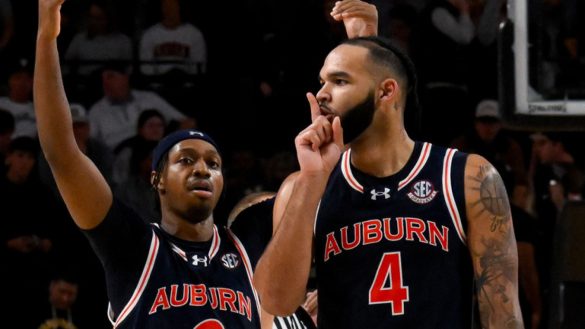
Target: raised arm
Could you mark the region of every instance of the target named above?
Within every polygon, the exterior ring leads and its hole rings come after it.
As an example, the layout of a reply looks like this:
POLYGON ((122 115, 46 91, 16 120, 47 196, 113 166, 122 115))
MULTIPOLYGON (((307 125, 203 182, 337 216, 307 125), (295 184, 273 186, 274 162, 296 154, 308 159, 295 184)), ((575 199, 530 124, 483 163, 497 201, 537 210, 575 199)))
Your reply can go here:
POLYGON ((360 0, 344 0, 342 1, 338 1, 333 8, 331 14, 334 19, 338 21, 343 21, 348 38, 352 38, 370 36, 376 36, 378 33, 378 14, 376 6, 360 0))
POLYGON ((308 96, 311 107, 313 123, 296 137, 295 144, 300 165, 300 171, 287 179, 279 190, 274 208, 275 232, 271 241, 257 265, 254 281, 264 308, 272 314, 283 316, 293 313, 304 301, 312 258, 313 236, 313 228, 318 205, 326 186, 330 174, 337 162, 343 149, 342 132, 339 117, 330 123, 327 118, 319 114, 319 106, 314 96, 309 94, 308 96))
POLYGON ((469 155, 465 171, 465 192, 468 221, 468 244, 474 268, 476 291, 479 303, 480 319, 482 328, 524 328, 519 304, 518 291, 518 258, 516 242, 513 229, 509 200, 501 177, 492 165, 482 157, 475 155, 469 155))
POLYGON ((64 0, 39 0, 39 23, 37 41, 34 81, 34 98, 35 110, 41 147, 50 166, 61 194, 74 220, 80 228, 87 229, 95 227, 102 221, 112 202, 112 193, 104 178, 94 164, 81 152, 76 143, 73 132, 71 115, 62 80, 56 41, 60 31, 60 9, 64 0))

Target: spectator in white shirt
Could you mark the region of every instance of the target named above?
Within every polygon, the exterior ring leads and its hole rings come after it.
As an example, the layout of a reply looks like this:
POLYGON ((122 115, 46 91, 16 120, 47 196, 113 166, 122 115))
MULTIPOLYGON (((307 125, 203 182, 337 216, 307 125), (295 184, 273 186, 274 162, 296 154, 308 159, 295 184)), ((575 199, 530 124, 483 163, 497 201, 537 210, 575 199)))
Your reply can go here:
POLYGON ((176 61, 176 63, 146 64, 142 64, 141 69, 142 73, 146 75, 161 75, 176 70, 189 74, 203 73, 206 69, 207 56, 206 43, 202 32, 192 24, 182 21, 179 0, 161 0, 161 7, 162 17, 160 21, 146 30, 142 36, 140 43, 140 60, 144 62, 161 61, 176 61))
POLYGON ((195 127, 195 120, 186 116, 171 105, 157 94, 151 91, 133 90, 130 85, 130 69, 123 64, 109 63, 102 71, 102 81, 104 96, 91 107, 89 115, 92 136, 102 141, 111 149, 115 149, 118 144, 135 134, 138 118, 143 110, 155 108, 165 117, 166 122, 177 121, 181 128, 195 127))
POLYGON ((8 95, 4 97, 0 97, 0 108, 7 110, 14 116, 15 122, 15 129, 12 138, 27 136, 33 138, 37 136, 36 118, 34 111, 34 106, 32 100, 32 68, 26 59, 21 59, 12 69, 8 78, 8 95))

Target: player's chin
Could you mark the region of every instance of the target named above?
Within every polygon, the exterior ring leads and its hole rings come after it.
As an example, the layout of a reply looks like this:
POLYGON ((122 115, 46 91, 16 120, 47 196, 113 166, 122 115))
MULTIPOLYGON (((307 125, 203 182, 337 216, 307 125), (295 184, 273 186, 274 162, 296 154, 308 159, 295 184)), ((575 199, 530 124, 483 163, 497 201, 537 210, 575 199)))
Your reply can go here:
POLYGON ((190 207, 185 215, 186 220, 192 224, 196 224, 204 221, 210 217, 213 211, 214 207, 214 203, 208 202, 210 203, 200 204, 194 205, 190 207))

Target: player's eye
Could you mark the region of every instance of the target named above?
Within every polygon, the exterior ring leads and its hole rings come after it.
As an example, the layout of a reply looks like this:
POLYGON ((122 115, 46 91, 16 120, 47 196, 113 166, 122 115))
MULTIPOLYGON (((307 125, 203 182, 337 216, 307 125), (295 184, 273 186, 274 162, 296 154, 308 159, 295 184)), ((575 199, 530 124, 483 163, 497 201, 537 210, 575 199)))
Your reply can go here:
POLYGON ((183 157, 179 158, 178 162, 182 164, 192 164, 194 162, 192 158, 188 157, 183 157))

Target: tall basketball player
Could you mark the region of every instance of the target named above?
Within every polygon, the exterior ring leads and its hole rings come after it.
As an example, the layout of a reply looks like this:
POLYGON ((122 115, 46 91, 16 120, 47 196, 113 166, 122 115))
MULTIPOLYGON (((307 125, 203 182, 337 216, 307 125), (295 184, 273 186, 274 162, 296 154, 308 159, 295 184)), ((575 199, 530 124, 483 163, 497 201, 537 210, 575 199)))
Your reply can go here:
MULTIPOLYGON (((316 261, 319 305, 318 324, 319 329, 342 328, 434 328, 471 328, 473 322, 481 322, 481 328, 522 328, 517 281, 517 253, 508 200, 502 180, 492 165, 482 157, 412 140, 404 127, 405 108, 415 99, 416 77, 410 60, 387 41, 380 38, 358 38, 343 42, 328 54, 320 73, 321 88, 317 95, 307 94, 313 122, 295 138, 300 171, 290 176, 281 187, 275 205, 276 233, 259 262, 254 280, 265 308, 273 314, 290 314, 303 299, 312 258, 316 261), (473 304, 478 303, 479 319, 474 316, 473 304)), ((450 109, 434 109, 448 116, 450 109)))

